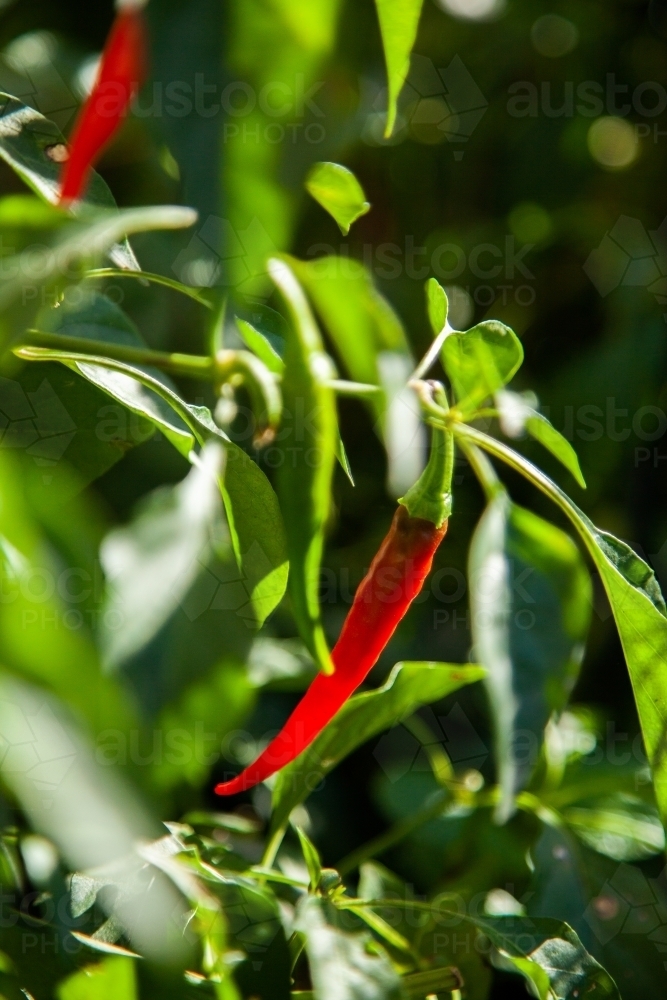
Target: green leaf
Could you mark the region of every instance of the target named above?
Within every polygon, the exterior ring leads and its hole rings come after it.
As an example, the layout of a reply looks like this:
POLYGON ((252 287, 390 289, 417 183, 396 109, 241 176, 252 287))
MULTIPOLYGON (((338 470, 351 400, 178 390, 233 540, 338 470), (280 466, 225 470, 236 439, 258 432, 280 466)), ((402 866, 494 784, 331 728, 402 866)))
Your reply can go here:
POLYGON ((94 380, 98 386, 129 408, 134 407, 163 430, 168 415, 168 439, 177 445, 180 452, 189 454, 197 441, 201 444, 212 438, 222 441, 227 454, 222 492, 235 556, 243 572, 244 582, 251 596, 252 610, 248 617, 261 624, 281 600, 286 588, 289 567, 285 549, 285 533, 277 497, 267 478, 254 461, 217 426, 207 407, 190 405, 180 398, 163 377, 155 378, 148 370, 106 358, 40 348, 24 348, 15 352, 27 360, 55 360, 94 380), (138 386, 147 388, 172 409, 156 412, 138 391, 138 386), (125 380, 119 384, 112 376, 118 374, 125 380))
POLYGON ((466 332, 456 332, 445 338, 442 350, 443 364, 456 393, 457 401, 463 410, 473 409, 509 382, 523 362, 523 346, 511 329, 498 321, 484 321, 466 332))
POLYGON ((234 967, 234 978, 240 989, 243 997, 261 997, 265 1000, 289 1000, 290 984, 290 958, 277 899, 271 890, 248 877, 223 869, 218 871, 211 863, 198 866, 198 875, 205 880, 206 887, 221 903, 226 921, 229 944, 244 955, 244 960, 234 967))
POLYGON ((368 213, 371 207, 365 196, 362 186, 352 171, 342 165, 331 162, 318 162, 312 166, 305 180, 305 187, 313 198, 334 218, 343 234, 347 235, 352 224, 360 217, 368 213))
MULTIPOLYGON (((366 268, 354 259, 330 256, 307 262, 289 258, 289 263, 312 300, 346 368, 357 382, 385 388, 382 371, 400 369, 402 387, 413 365, 404 330, 398 317, 388 302, 376 289, 366 268)), ((422 468, 415 467, 414 455, 419 465, 419 448, 415 448, 414 431, 403 406, 404 400, 396 401, 396 421, 392 417, 391 397, 401 392, 397 387, 395 393, 380 391, 366 398, 378 422, 377 431, 386 438, 390 464, 390 482, 397 497, 419 477, 422 468), (396 471, 402 461, 408 464, 405 475, 396 471), (405 431, 405 439, 396 440, 401 431, 405 431)), ((349 477, 342 455, 338 458, 349 477)))
POLYGON ((567 924, 554 920, 522 917, 475 918, 474 925, 487 936, 494 948, 492 959, 497 967, 521 974, 541 1000, 570 1000, 594 992, 595 997, 607 997, 620 1000, 620 995, 614 982, 607 972, 585 949, 575 932, 567 924))
POLYGON ((382 731, 396 725, 422 705, 439 700, 462 686, 475 682, 484 676, 484 671, 478 666, 435 663, 404 662, 396 664, 385 684, 379 689, 355 695, 346 703, 308 749, 293 762, 279 772, 273 791, 272 829, 278 829, 286 822, 293 809, 306 798, 319 781, 357 747, 382 731))
POLYGON ((56 992, 57 1000, 134 1000, 138 997, 134 960, 126 957, 110 957, 97 964, 87 966, 70 976, 58 985, 56 992))
POLYGON ((75 283, 92 264, 124 236, 133 233, 184 228, 194 225, 197 216, 192 210, 179 206, 150 206, 116 211, 89 209, 85 221, 73 221, 57 230, 55 240, 49 246, 29 247, 21 253, 4 258, 4 273, 7 277, 0 281, 0 313, 2 320, 0 339, 4 343, 17 338, 29 325, 40 303, 58 301, 64 289, 75 283), (39 255, 39 265, 34 256, 39 255))
POLYGON ((391 137, 396 118, 398 98, 409 72, 410 55, 416 39, 422 4, 422 0, 376 0, 376 5, 384 50, 388 81, 388 105, 385 137, 391 137))
POLYGON ((581 470, 577 454, 569 441, 541 414, 521 395, 507 390, 497 392, 495 400, 498 408, 501 428, 508 437, 518 437, 525 430, 565 466, 582 488, 587 487, 581 470))
MULTIPOLYGON (((82 591, 92 588, 93 568, 85 569, 78 558, 69 565, 62 552, 51 549, 31 512, 34 508, 34 483, 26 474, 27 463, 19 463, 9 450, 0 450, 0 577, 3 599, 0 603, 0 661, 4 668, 30 679, 53 691, 79 714, 95 733, 112 727, 122 735, 138 723, 130 700, 113 679, 103 676, 86 622, 91 620, 78 607, 67 604, 59 591, 72 568, 76 569, 75 579, 82 578, 82 591), (36 602, 31 581, 43 581, 44 588, 36 602), (66 627, 74 619, 74 627, 66 627)), ((70 508, 67 513, 79 534, 83 534, 87 510, 75 511, 70 508)), ((51 498, 40 497, 41 502, 51 503, 51 498)), ((99 605, 89 610, 99 614, 99 605)))
MULTIPOLYGON (((386 299, 377 291, 366 268, 354 259, 329 256, 307 262, 290 258, 289 263, 311 298, 351 377, 359 382, 380 385, 377 355, 385 350, 409 354, 407 339, 400 320, 386 299)), ((381 399, 373 402, 382 408, 383 404, 381 399)))
POLYGON ((60 705, 46 692, 3 674, 0 678, 0 730, 5 744, 13 745, 13 751, 1 761, 3 782, 11 789, 33 828, 53 841, 73 870, 111 866, 114 882, 122 884, 125 890, 101 901, 107 913, 119 920, 132 945, 147 957, 157 961, 188 962, 190 949, 181 931, 187 902, 169 879, 135 853, 137 843, 153 836, 160 828, 116 772, 101 763, 60 705))
MULTIPOLYGON (((36 318, 36 325, 41 331, 114 344, 133 346, 145 346, 145 342, 132 322, 122 310, 103 295, 92 291, 83 286, 76 286, 57 308, 51 307, 43 309, 36 318)), ((193 446, 192 435, 183 420, 177 417, 172 408, 164 399, 134 379, 124 374, 86 363, 73 363, 71 368, 88 381, 121 403, 128 409, 160 430, 175 447, 187 458, 193 446)), ((150 366, 142 366, 141 370, 174 391, 175 387, 167 375, 150 366)))
POLYGON ((269 271, 288 309, 292 324, 285 357, 286 367, 283 382, 284 415, 281 437, 282 462, 278 470, 278 488, 286 530, 288 555, 291 566, 290 585, 295 617, 302 637, 319 667, 329 673, 332 669, 319 606, 319 577, 325 530, 330 510, 332 478, 338 434, 335 397, 327 382, 335 376, 332 362, 324 352, 320 334, 303 292, 293 272, 285 261, 273 258, 269 263, 269 271))
POLYGON ((665 834, 657 812, 654 807, 635 796, 618 792, 611 795, 582 801, 563 810, 563 817, 570 827, 587 846, 620 862, 640 861, 665 851, 665 834))
POLYGON ((281 356, 276 350, 267 337, 244 319, 236 317, 236 325, 241 336, 249 349, 254 352, 257 356, 266 366, 271 371, 278 375, 283 375, 285 366, 281 356))
MULTIPOLYGON (((22 104, 17 98, 0 92, 0 156, 30 188, 51 205, 58 205, 62 168, 62 164, 50 157, 48 152, 55 146, 66 145, 66 140, 56 125, 33 108, 22 104)), ((78 214, 93 206, 104 208, 115 208, 116 204, 110 189, 101 176, 93 171, 84 199, 75 207, 78 214)), ((129 244, 126 239, 123 243, 111 247, 109 256, 121 269, 140 270, 139 265, 129 244)))
POLYGON ((473 428, 457 425, 456 432, 502 460, 524 476, 558 505, 578 531, 601 576, 617 625, 635 696, 645 744, 651 766, 657 801, 663 822, 667 821, 667 686, 664 679, 667 668, 667 609, 653 570, 626 544, 596 527, 590 520, 544 473, 504 444, 473 428))
POLYGON ((101 559, 111 586, 102 618, 102 622, 123 622, 123 628, 111 627, 103 630, 103 646, 107 663, 115 668, 133 656, 150 642, 185 599, 198 575, 203 571, 215 553, 224 557, 225 535, 222 519, 222 504, 218 480, 222 477, 225 454, 221 444, 210 442, 204 449, 198 462, 183 482, 174 487, 164 487, 145 502, 137 518, 128 526, 112 532, 102 544, 101 559))
POLYGON ((426 295, 428 315, 434 337, 438 337, 446 327, 448 312, 448 300, 445 290, 435 278, 431 277, 426 283, 426 295))
POLYGON ((314 992, 318 1000, 358 1000, 362 997, 366 1000, 397 1000, 400 996, 400 980, 384 952, 377 946, 370 951, 371 937, 366 933, 347 933, 339 929, 331 922, 331 909, 325 901, 313 896, 303 896, 297 910, 296 927, 305 937, 305 944, 314 992))
POLYGON ((496 811, 496 820, 504 823, 514 811, 514 794, 525 786, 538 759, 544 729, 552 713, 562 711, 577 678, 590 619, 592 592, 589 576, 576 546, 564 532, 528 511, 510 503, 503 490, 489 504, 478 525, 470 547, 469 570, 473 641, 477 659, 487 669, 486 682, 494 721, 496 757, 501 795, 496 811))
POLYGON ((579 485, 585 489, 586 485, 580 466, 577 454, 571 444, 542 414, 535 413, 526 419, 526 429, 531 436, 540 443, 558 459, 571 473, 579 485))
POLYGON ((296 828, 310 880, 310 891, 315 892, 319 884, 322 871, 322 866, 319 854, 312 842, 303 830, 297 826, 296 828))

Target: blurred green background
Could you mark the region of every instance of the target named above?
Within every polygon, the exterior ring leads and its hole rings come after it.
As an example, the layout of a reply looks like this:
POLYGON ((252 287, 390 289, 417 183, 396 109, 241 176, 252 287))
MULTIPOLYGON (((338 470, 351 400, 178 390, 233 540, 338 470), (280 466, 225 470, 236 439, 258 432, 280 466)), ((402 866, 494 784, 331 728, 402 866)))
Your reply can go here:
MULTIPOLYGON (((493 316, 511 325, 523 340, 527 359, 515 384, 535 390, 544 410, 576 447, 588 485, 585 495, 548 458, 541 461, 597 524, 631 543, 667 585, 667 519, 664 502, 667 467, 667 277, 667 187, 667 8, 655 0, 546 4, 515 0, 426 0, 395 136, 382 139, 385 75, 379 32, 372 0, 151 0, 152 75, 130 120, 98 166, 121 206, 173 202, 196 206, 201 216, 196 235, 147 235, 132 241, 143 266, 200 285, 224 284, 245 301, 271 300, 261 261, 268 250, 287 250, 304 259, 332 252, 361 259, 405 324, 415 357, 424 352, 430 337, 423 300, 423 281, 433 273, 448 289, 455 328, 493 316), (310 164, 328 158, 353 169, 373 207, 345 236, 302 188, 310 164)), ((69 130, 112 19, 112 4, 58 0, 0 4, 0 85, 69 130)), ((342 403, 342 431, 356 485, 337 472, 323 596, 328 636, 333 643, 354 590, 393 515, 384 454, 366 407, 347 399, 342 403)), ((334 863, 425 798, 426 771, 396 780, 414 748, 404 730, 397 730, 344 761, 308 803, 312 832, 327 864, 334 863)), ((411 611, 371 679, 379 682, 398 659, 465 661, 471 643, 464 576, 469 539, 482 507, 482 496, 463 462, 457 468, 454 517, 436 563, 440 583, 411 611)), ((231 761, 239 745, 252 757, 252 739, 279 727, 297 696, 287 681, 257 695, 241 665, 252 637, 237 623, 225 622, 225 670, 196 684, 192 675, 210 667, 198 653, 189 675, 188 656, 203 637, 180 622, 178 713, 207 720, 224 700, 231 761)), ((529 883, 523 857, 532 833, 526 818, 501 831, 480 823, 470 832, 480 872, 471 876, 464 846, 449 851, 449 837, 433 823, 384 859, 423 892, 464 877, 483 888, 515 879, 518 897, 529 883)), ((591 709, 601 745, 621 755, 632 751, 638 725, 622 653, 606 600, 597 584, 591 634, 573 702, 591 709)), ((82 502, 93 539, 70 538, 71 558, 95 560, 95 544, 107 529, 127 523, 136 504, 154 488, 183 479, 188 466, 163 439, 155 437, 130 451, 87 490, 82 502)), ((197 305, 172 295, 118 282, 112 289, 152 347, 203 353, 207 330, 197 305)), ((440 708, 450 724, 444 739, 456 763, 471 764, 491 778, 489 726, 484 694, 478 684, 440 708)), ((158 778, 150 791, 163 818, 215 803, 210 789, 226 768, 158 778)), ((162 637, 131 669, 130 683, 147 713, 167 724, 172 696, 154 694, 169 637, 162 637)), ((282 606, 265 629, 266 637, 290 641, 296 632, 288 607, 282 606)), ((508 475, 514 500, 554 518, 544 499, 508 475)), ((631 976, 627 996, 648 996, 660 980, 661 962, 651 944, 649 993, 631 976)), ((24 192, 14 173, 1 166, 0 189, 5 196, 24 192)), ((617 868, 591 853, 599 885, 617 868)), ((62 551, 64 530, 44 515, 45 529, 62 551)), ((244 797, 244 809, 266 811, 261 791, 244 797)), ((185 385, 192 401, 214 403, 200 385, 185 385)), ((622 989, 631 960, 614 970, 622 989)), ((656 877, 663 863, 656 857, 643 868, 656 877)), ((3 254, 16 238, 10 227, 3 235, 3 254)))

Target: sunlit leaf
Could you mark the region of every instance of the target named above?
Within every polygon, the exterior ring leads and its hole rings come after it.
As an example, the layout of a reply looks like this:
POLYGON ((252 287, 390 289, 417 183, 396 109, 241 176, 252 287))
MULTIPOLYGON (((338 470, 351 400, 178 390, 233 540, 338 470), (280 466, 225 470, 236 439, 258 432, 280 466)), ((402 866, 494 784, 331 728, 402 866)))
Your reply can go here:
POLYGON ((257 356, 270 370, 279 375, 284 372, 284 363, 281 356, 275 349, 267 337, 245 320, 237 317, 236 322, 238 330, 249 349, 254 352, 257 356))
POLYGON ((595 997, 607 997, 620 1000, 620 995, 614 982, 606 971, 586 950, 576 934, 568 925, 555 920, 508 917, 477 919, 474 924, 488 937, 494 947, 494 963, 499 967, 519 973, 530 983, 540 1000, 571 1000, 595 990, 595 997))
POLYGON ((87 966, 70 976, 57 986, 56 993, 58 1000, 136 1000, 137 990, 134 959, 127 957, 109 957, 97 964, 87 966))
POLYGON ((333 364, 324 352, 320 335, 304 294, 293 272, 285 261, 274 259, 269 262, 270 273, 288 309, 292 326, 285 357, 286 368, 283 382, 284 416, 280 444, 282 459, 278 473, 278 485, 287 538, 288 554, 291 566, 290 585, 296 619, 303 639, 321 669, 331 671, 330 656, 322 624, 319 602, 319 573, 324 541, 324 534, 331 503, 331 485, 338 432, 334 392, 326 383, 334 376, 333 364))
POLYGON ((579 463, 578 456, 569 441, 541 414, 535 413, 526 419, 526 429, 531 436, 539 442, 559 460, 571 473, 577 482, 582 488, 587 487, 579 463))
POLYGON ((303 829, 297 826, 297 832, 310 880, 310 885, 311 891, 315 891, 319 884, 322 868, 321 860, 318 852, 314 845, 303 829))
POLYGON ((448 376, 454 388, 458 402, 464 410, 474 408, 509 382, 523 362, 523 349, 521 343, 511 329, 498 321, 490 320, 481 323, 466 332, 456 332, 446 338, 442 348, 443 363, 448 376))
POLYGON ((128 893, 105 899, 104 908, 118 919, 134 945, 140 952, 161 961, 183 961, 189 950, 179 924, 185 913, 185 901, 169 879, 144 864, 135 852, 136 841, 150 836, 159 829, 142 805, 111 770, 97 762, 92 751, 55 701, 44 692, 4 675, 0 679, 0 731, 5 745, 15 745, 14 753, 5 755, 0 765, 4 782, 10 787, 35 829, 52 839, 72 868, 83 869, 113 864, 116 879, 128 886, 128 893))
POLYGON ((497 392, 495 398, 498 409, 501 428, 508 437, 518 437, 526 431, 564 465, 582 488, 587 488, 576 452, 571 444, 550 422, 544 415, 540 413, 521 395, 505 390, 497 392))
POLYGON ((600 574, 615 618, 633 687, 644 739, 651 767, 658 805, 664 822, 667 818, 667 714, 665 690, 665 676, 667 672, 667 610, 659 585, 651 568, 625 543, 596 527, 590 520, 544 473, 504 444, 472 428, 458 427, 456 431, 507 463, 524 476, 558 505, 578 531, 600 574))
POLYGON ((416 37, 423 0, 376 0, 376 6, 379 19, 388 77, 388 105, 385 137, 391 136, 396 119, 398 98, 409 72, 410 56, 416 37))
POLYGON ((662 852, 665 847, 665 833, 655 808, 637 797, 619 792, 613 795, 574 804, 563 810, 565 820, 583 842, 593 849, 618 861, 640 861, 662 852))
POLYGON ((234 552, 252 598, 252 611, 249 617, 261 624, 281 600, 287 585, 288 566, 283 523, 277 497, 267 478, 255 462, 218 427, 207 408, 186 403, 162 376, 158 379, 144 369, 98 356, 39 348, 24 348, 15 352, 26 360, 39 361, 50 360, 57 361, 87 377, 90 373, 99 387, 125 405, 139 406, 137 399, 141 399, 141 413, 164 430, 167 414, 169 429, 168 438, 178 445, 178 451, 190 453, 196 442, 202 444, 213 437, 223 443, 226 451, 225 475, 222 490, 234 552), (146 388, 168 404, 168 410, 161 409, 156 417, 152 406, 147 406, 137 387, 146 388), (120 374, 124 381, 119 384, 112 376, 120 374))
POLYGON ((435 278, 429 278, 426 284, 426 292, 427 308, 429 319, 434 336, 437 337, 444 329, 447 323, 448 307, 448 300, 445 290, 435 278))
POLYGON ((111 628, 104 631, 106 661, 116 668, 150 642, 185 598, 196 578, 211 560, 215 552, 223 554, 226 539, 222 518, 222 504, 218 479, 223 475, 224 451, 221 445, 211 442, 204 450, 200 461, 180 485, 160 489, 130 526, 118 529, 105 539, 101 553, 102 561, 110 583, 110 592, 102 621, 123 622, 123 629, 111 628))
POLYGON ((357 178, 348 168, 334 162, 320 162, 313 165, 308 174, 305 183, 306 188, 313 198, 334 218, 343 234, 347 235, 352 224, 360 217, 366 214, 371 207, 357 178))

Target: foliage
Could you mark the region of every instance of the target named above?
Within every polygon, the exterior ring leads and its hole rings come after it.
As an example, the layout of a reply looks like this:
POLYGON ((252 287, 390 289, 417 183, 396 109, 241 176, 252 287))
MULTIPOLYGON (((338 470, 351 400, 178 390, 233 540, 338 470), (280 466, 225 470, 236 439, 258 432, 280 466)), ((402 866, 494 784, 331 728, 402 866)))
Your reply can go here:
MULTIPOLYGON (((538 54, 538 82, 550 60, 571 59, 572 74, 594 65, 580 62, 574 23, 545 24, 527 4, 489 6, 488 22, 448 0, 150 0, 151 79, 73 212, 56 207, 62 150, 76 104, 84 96, 86 48, 100 47, 107 25, 76 0, 56 0, 51 32, 36 11, 3 9, 4 51, 0 53, 0 995, 71 999, 421 1000, 643 998, 665 992, 667 884, 661 872, 667 819, 667 610, 655 572, 640 547, 615 536, 642 537, 645 549, 665 520, 652 500, 630 496, 631 441, 659 441, 632 420, 635 438, 617 429, 630 407, 659 422, 665 335, 638 293, 665 296, 660 235, 614 222, 582 274, 597 274, 610 243, 634 258, 614 306, 582 294, 570 263, 630 193, 605 161, 583 167, 581 115, 517 113, 512 120, 520 155, 498 115, 503 89, 538 54), (265 784, 224 805, 212 795, 259 753, 317 670, 332 670, 329 656, 353 593, 391 518, 392 503, 416 482, 429 434, 444 431, 456 443, 452 523, 425 591, 417 598, 363 691, 355 694, 309 747, 265 784), (445 255, 497 265, 512 280, 527 272, 517 240, 540 253, 537 304, 504 299, 482 306, 460 276, 442 277, 445 255), (574 405, 584 427, 604 401, 608 435, 573 440, 574 405), (583 493, 583 511, 557 484, 562 474, 583 493), (618 753, 616 721, 630 731, 632 752, 618 753), (572 49, 554 55, 554 39, 575 30, 572 49)), ((657 12, 653 38, 622 4, 572 14, 585 40, 615 59, 619 40, 635 32, 630 62, 659 76, 667 64, 657 12)))

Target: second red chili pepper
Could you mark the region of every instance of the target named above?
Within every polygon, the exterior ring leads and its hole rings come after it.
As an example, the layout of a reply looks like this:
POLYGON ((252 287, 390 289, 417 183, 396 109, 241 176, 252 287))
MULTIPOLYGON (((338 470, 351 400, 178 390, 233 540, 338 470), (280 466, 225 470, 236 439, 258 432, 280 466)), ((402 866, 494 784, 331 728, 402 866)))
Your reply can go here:
POLYGON ((121 125, 131 102, 145 79, 147 71, 147 40, 141 0, 125 0, 117 5, 119 9, 103 52, 99 70, 93 89, 81 111, 73 132, 68 159, 64 168, 60 197, 61 202, 70 202, 79 198, 84 190, 92 166, 106 145, 121 125))
POLYGON ((332 675, 318 674, 280 732, 253 763, 234 779, 216 785, 215 792, 221 795, 231 795, 252 787, 292 761, 311 743, 363 681, 377 661, 412 602, 419 593, 430 570, 435 552, 446 533, 451 505, 452 442, 444 432, 435 431, 431 457, 423 476, 399 504, 390 529, 358 589, 332 654, 335 671, 332 675))

